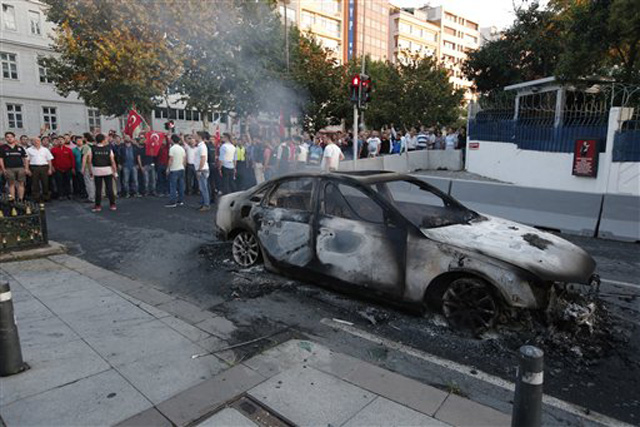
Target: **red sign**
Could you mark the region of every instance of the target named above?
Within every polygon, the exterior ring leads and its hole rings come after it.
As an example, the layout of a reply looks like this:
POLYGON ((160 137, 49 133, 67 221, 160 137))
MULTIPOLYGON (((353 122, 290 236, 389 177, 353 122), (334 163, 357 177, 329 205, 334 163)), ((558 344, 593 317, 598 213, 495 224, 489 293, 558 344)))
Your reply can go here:
POLYGON ((480 145, 479 142, 469 142, 468 146, 470 150, 475 150, 479 149, 480 145))
POLYGON ((599 152, 598 148, 598 140, 576 140, 574 150, 574 154, 572 174, 576 176, 591 177, 596 177, 597 173, 599 152))

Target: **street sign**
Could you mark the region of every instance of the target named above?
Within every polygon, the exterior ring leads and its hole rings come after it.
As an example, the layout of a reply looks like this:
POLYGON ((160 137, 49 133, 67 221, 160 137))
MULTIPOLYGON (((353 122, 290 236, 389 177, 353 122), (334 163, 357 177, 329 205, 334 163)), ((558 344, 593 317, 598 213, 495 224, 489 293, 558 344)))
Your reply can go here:
POLYGON ((589 177, 595 178, 597 175, 599 151, 599 141, 594 139, 580 139, 575 141, 572 173, 574 176, 589 177))

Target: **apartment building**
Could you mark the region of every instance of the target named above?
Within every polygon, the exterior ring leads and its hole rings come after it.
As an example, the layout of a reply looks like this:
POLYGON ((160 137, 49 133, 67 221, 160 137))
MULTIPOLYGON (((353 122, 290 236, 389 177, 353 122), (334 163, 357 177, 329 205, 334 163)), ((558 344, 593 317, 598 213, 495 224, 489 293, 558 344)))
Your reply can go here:
POLYGON ((54 26, 46 20, 44 3, 33 0, 2 0, 0 14, 0 67, 2 72, 0 90, 0 135, 7 131, 12 131, 18 135, 25 134, 30 136, 37 135, 46 124, 51 130, 59 133, 68 132, 78 133, 97 128, 104 130, 111 129, 120 130, 120 120, 104 117, 98 110, 89 108, 74 93, 65 98, 56 93, 54 86, 48 78, 47 69, 38 64, 38 57, 53 53, 49 45, 54 26))
POLYGON ((390 11, 389 20, 390 35, 389 40, 389 57, 392 62, 402 62, 413 56, 418 56, 422 57, 429 56, 439 61, 440 57, 440 27, 433 23, 427 21, 427 12, 420 10, 403 9, 395 7, 390 11))
POLYGON ((352 47, 351 51, 345 56, 349 59, 367 55, 373 60, 380 60, 384 61, 389 59, 389 15, 391 7, 388 0, 345 0, 349 3, 348 13, 348 18, 349 26, 353 25, 352 47))
POLYGON ((465 78, 461 70, 462 65, 466 59, 469 52, 478 49, 480 45, 480 37, 479 26, 477 22, 462 14, 454 12, 442 6, 436 7, 425 7, 420 9, 426 12, 429 21, 440 27, 440 58, 445 67, 451 71, 451 81, 456 88, 461 88, 466 90, 466 99, 472 99, 472 94, 471 90, 473 83, 465 78))
POLYGON ((487 43, 493 41, 500 39, 502 36, 502 31, 499 31, 495 26, 488 27, 480 27, 480 47, 487 43))

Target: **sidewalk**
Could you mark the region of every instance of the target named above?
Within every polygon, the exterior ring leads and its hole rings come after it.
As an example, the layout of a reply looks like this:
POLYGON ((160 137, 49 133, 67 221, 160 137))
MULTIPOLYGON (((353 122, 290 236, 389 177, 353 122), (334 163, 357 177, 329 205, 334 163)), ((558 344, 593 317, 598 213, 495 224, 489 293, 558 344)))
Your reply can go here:
POLYGON ((509 417, 492 409, 331 350, 310 341, 291 340, 242 363, 236 363, 233 350, 222 351, 235 327, 227 320, 153 288, 67 255, 57 255, 36 260, 0 264, 0 280, 10 281, 24 360, 32 367, 27 372, 0 379, 0 415, 7 426, 24 425, 176 425, 181 426, 201 422, 203 426, 234 425, 434 425, 509 425, 509 417))

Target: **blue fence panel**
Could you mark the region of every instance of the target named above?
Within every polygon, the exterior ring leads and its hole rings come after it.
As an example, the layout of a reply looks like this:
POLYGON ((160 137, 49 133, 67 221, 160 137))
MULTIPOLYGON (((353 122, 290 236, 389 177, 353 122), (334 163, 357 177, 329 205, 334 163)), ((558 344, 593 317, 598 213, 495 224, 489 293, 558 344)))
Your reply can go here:
POLYGON ((613 162, 640 162, 640 129, 633 129, 631 130, 624 130, 620 132, 616 132, 614 139, 613 152, 612 151, 613 158, 613 162))
POLYGON ((477 119, 469 121, 469 136, 471 140, 477 140, 501 142, 513 142, 514 138, 514 132, 515 122, 512 120, 494 120, 488 121, 477 119))

